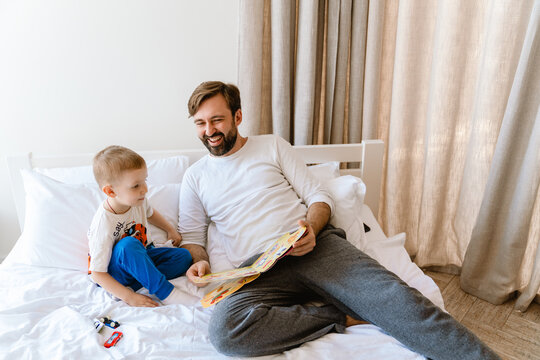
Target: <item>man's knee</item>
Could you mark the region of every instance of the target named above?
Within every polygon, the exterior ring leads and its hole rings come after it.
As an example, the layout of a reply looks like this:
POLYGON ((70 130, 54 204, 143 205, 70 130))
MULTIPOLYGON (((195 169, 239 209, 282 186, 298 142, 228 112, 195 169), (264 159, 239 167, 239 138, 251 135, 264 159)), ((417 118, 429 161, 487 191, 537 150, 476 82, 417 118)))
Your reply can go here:
POLYGON ((210 331, 210 340, 215 349, 220 353, 225 355, 232 356, 236 356, 241 354, 237 354, 238 348, 234 346, 233 342, 226 332, 216 332, 210 331))
POLYGON ((248 339, 245 326, 250 327, 245 323, 250 323, 249 319, 244 319, 238 323, 238 318, 232 315, 236 312, 231 310, 227 303, 221 303, 215 308, 210 320, 209 329, 209 336, 211 342, 218 352, 230 356, 257 356, 253 351, 253 339, 248 339))
POLYGON ((231 332, 228 327, 228 318, 227 311, 223 311, 223 306, 216 306, 212 315, 209 325, 209 334, 210 340, 212 344, 216 349, 220 353, 231 356, 237 355, 238 348, 234 342, 231 336, 231 332))

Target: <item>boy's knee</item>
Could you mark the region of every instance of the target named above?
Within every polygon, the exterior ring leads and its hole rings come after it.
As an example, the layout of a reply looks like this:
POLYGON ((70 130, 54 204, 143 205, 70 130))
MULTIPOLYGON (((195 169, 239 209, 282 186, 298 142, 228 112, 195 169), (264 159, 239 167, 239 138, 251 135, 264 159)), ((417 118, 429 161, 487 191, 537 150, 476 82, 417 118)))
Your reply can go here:
POLYGON ((171 258, 171 262, 175 265, 170 269, 174 268, 175 270, 173 277, 177 277, 185 274, 187 270, 188 270, 192 263, 192 258, 191 253, 187 250, 183 248, 176 248, 174 254, 175 255, 171 258))
POLYGON ((133 237, 129 236, 120 240, 114 247, 113 251, 120 252, 128 252, 144 250, 144 247, 140 241, 133 237))
POLYGON ((181 261, 185 263, 189 266, 192 262, 192 256, 190 252, 186 249, 182 248, 179 248, 180 258, 181 261))

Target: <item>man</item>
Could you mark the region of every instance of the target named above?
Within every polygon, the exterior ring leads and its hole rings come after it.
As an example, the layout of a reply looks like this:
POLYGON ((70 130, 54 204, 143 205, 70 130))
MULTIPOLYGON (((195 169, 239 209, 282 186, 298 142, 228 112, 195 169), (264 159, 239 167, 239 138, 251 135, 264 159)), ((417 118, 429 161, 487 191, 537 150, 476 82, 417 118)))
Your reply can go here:
POLYGON ((280 235, 301 226, 307 226, 307 234, 295 244, 290 255, 280 260, 268 271, 216 305, 210 323, 210 339, 217 350, 227 355, 256 356, 278 353, 293 348, 330 332, 344 332, 346 327, 366 320, 380 327, 411 349, 433 359, 500 359, 473 334, 447 314, 346 240, 344 231, 327 224, 334 206, 333 201, 317 180, 310 175, 304 163, 296 157, 289 143, 274 135, 242 137, 237 128, 242 121, 240 94, 236 86, 219 82, 205 82, 197 87, 189 100, 188 108, 196 127, 198 136, 210 153, 188 169, 183 179, 180 202, 180 228, 184 245, 192 254, 195 262, 187 272, 190 281, 211 271, 205 249, 207 228, 210 221, 215 223, 228 259, 236 266, 245 266, 252 262, 280 235), (316 299, 328 305, 318 307, 304 304, 316 299))

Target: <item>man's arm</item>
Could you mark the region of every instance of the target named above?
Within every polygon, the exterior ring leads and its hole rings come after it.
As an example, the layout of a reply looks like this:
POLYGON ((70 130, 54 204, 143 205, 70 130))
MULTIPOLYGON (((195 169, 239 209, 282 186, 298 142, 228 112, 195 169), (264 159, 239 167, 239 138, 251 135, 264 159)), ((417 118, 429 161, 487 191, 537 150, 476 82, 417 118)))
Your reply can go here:
MULTIPOLYGON (((316 203, 326 203, 330 209, 330 214, 334 209, 334 202, 329 192, 311 172, 308 168, 305 163, 294 150, 290 143, 279 137, 276 137, 276 145, 279 158, 279 165, 283 174, 287 180, 292 186, 294 190, 300 198, 308 207, 308 221, 310 221, 309 216, 309 208, 316 203)), ((328 220, 327 218, 324 225, 318 230, 322 229, 328 220)))
POLYGON ((194 263, 201 261, 205 261, 209 262, 209 257, 204 247, 201 246, 196 244, 185 244, 180 247, 187 249, 190 253, 192 257, 194 263))
POLYGON ((184 175, 180 193, 180 205, 179 224, 178 229, 181 234, 183 239, 183 243, 181 247, 187 249, 190 253, 193 259, 193 263, 186 273, 188 280, 198 287, 204 286, 207 284, 194 283, 192 279, 200 277, 210 272, 209 257, 205 248, 208 225, 208 221, 204 207, 198 194, 196 182, 191 175, 190 168, 184 175))
POLYGON ((301 226, 306 226, 308 231, 304 236, 293 245, 293 249, 290 254, 296 256, 302 256, 312 251, 316 244, 316 237, 320 231, 329 221, 334 205, 333 200, 328 192, 322 185, 310 172, 304 162, 294 151, 290 143, 279 137, 276 137, 276 142, 277 152, 279 156, 279 164, 286 179, 290 183, 297 194, 308 207, 305 221, 301 220, 297 223, 301 226))
POLYGON ((320 231, 326 226, 330 218, 331 212, 330 207, 327 203, 323 202, 317 202, 313 204, 308 208, 307 217, 307 221, 312 227, 314 231, 314 235, 317 236, 320 231))
POLYGON ((186 271, 186 275, 193 284, 198 287, 202 287, 207 285, 207 283, 197 283, 192 280, 195 278, 203 277, 202 276, 211 272, 210 268, 209 259, 208 255, 204 247, 194 244, 186 244, 181 246, 189 251, 193 259, 193 263, 190 268, 186 271))
POLYGON ((306 234, 293 245, 293 249, 290 254, 294 256, 302 256, 312 251, 316 244, 316 236, 329 221, 331 212, 329 205, 323 202, 315 202, 308 209, 306 217, 306 221, 300 220, 299 222, 299 226, 306 226, 307 230, 306 234))

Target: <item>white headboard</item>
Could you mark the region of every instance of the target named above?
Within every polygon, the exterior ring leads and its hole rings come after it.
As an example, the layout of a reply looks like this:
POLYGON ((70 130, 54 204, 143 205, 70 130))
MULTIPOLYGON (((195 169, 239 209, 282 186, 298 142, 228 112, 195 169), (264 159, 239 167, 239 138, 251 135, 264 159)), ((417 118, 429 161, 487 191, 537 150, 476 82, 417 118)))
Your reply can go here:
MULTIPOLYGON (((382 175, 382 165, 384 150, 384 143, 380 140, 366 140, 359 144, 313 145, 293 146, 308 165, 332 161, 338 161, 344 163, 359 163, 359 169, 342 169, 340 173, 360 176, 366 185, 366 191, 365 202, 377 217, 378 212, 382 175)), ((67 167, 91 165, 94 154, 50 155, 45 155, 29 153, 7 156, 7 161, 18 219, 22 231, 25 213, 25 194, 20 169, 67 167)), ((188 155, 191 164, 208 153, 206 149, 189 149, 185 150, 155 151, 138 151, 146 160, 150 160, 180 155, 188 155)))

